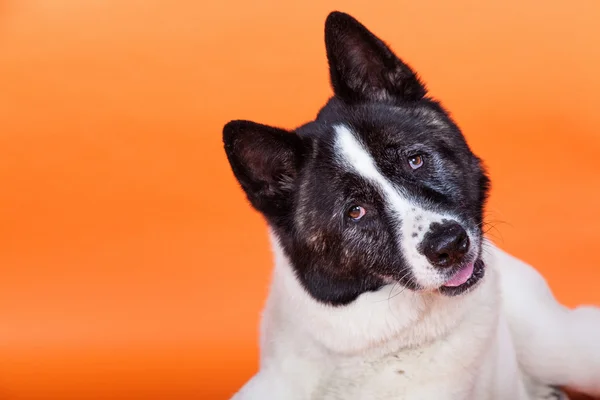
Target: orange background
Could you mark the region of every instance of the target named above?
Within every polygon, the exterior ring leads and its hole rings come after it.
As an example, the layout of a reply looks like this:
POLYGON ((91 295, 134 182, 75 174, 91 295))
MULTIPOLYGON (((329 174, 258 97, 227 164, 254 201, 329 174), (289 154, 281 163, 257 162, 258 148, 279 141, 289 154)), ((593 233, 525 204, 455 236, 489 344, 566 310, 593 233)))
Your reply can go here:
POLYGON ((225 399, 257 369, 257 319, 267 288, 271 261, 263 221, 249 207, 231 174, 221 147, 221 126, 230 119, 243 118, 290 128, 311 119, 330 94, 323 41, 323 22, 333 8, 349 12, 370 27, 421 73, 431 90, 451 110, 475 151, 487 161, 493 182, 489 220, 498 224, 492 235, 501 246, 541 269, 560 300, 572 306, 580 302, 600 304, 600 254, 599 250, 600 198, 600 3, 596 0, 397 1, 269 1, 0 0, 0 399, 225 399))

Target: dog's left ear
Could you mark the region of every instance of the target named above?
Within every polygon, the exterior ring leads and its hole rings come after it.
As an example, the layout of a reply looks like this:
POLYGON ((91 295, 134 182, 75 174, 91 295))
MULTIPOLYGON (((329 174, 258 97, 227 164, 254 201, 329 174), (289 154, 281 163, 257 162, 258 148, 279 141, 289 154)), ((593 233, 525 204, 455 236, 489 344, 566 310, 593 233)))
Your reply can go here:
POLYGON ((395 55, 386 44, 350 15, 341 12, 333 11, 327 18, 325 25, 325 41, 330 71, 330 77, 334 92, 337 96, 348 102, 375 101, 412 101, 425 97, 426 89, 412 69, 395 55))
POLYGON ((248 121, 236 120, 226 124, 223 129, 223 141, 226 154, 233 172, 253 207, 269 219, 285 216, 290 210, 291 203, 293 199, 292 192, 295 187, 295 183, 304 147, 302 140, 296 133, 248 121))

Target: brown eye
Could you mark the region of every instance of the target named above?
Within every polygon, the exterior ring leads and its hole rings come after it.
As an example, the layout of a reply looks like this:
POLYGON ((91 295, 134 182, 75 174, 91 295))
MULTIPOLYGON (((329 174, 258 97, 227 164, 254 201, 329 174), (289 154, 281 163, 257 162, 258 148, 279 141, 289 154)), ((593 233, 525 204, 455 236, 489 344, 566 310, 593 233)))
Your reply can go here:
POLYGON ((416 155, 409 157, 408 160, 410 167, 414 170, 415 170, 421 167, 424 163, 423 156, 421 155, 416 155))
POLYGON ((348 212, 348 216, 352 219, 356 221, 360 220, 366 213, 366 210, 361 206, 355 205, 350 208, 348 212))

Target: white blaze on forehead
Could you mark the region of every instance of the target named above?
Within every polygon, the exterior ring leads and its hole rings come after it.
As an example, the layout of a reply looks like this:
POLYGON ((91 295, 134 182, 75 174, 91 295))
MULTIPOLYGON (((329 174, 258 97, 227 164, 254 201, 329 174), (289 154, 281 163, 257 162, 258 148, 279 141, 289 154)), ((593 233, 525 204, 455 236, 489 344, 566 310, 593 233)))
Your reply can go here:
POLYGON ((390 181, 379 171, 372 157, 352 132, 345 125, 337 125, 333 127, 336 134, 335 144, 338 160, 358 174, 380 187, 390 206, 392 211, 403 214, 410 209, 411 205, 394 187, 390 181))
POLYGON ((364 178, 379 189, 388 210, 396 217, 397 224, 396 231, 398 235, 397 241, 400 245, 405 260, 411 267, 413 275, 419 285, 423 287, 437 288, 443 284, 445 279, 428 261, 418 250, 418 246, 432 223, 447 220, 457 220, 447 215, 428 211, 410 201, 393 183, 380 172, 372 156, 355 135, 347 126, 341 125, 334 126, 336 159, 346 168, 364 178))

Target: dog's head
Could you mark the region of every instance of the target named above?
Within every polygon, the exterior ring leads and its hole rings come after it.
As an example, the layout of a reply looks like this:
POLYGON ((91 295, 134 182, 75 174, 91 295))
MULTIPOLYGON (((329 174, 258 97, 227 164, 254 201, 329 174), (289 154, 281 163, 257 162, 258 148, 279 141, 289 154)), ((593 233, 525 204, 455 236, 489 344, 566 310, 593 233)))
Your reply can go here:
POLYGON ((316 119, 292 132, 247 121, 231 121, 223 128, 225 150, 232 169, 253 207, 264 215, 283 248, 303 286, 316 300, 335 305, 347 304, 364 292, 376 290, 387 284, 398 283, 411 290, 438 290, 447 296, 467 292, 483 275, 484 267, 481 258, 483 210, 488 189, 488 180, 479 159, 471 152, 461 132, 440 104, 426 96, 426 89, 412 69, 402 61, 379 39, 351 16, 335 11, 328 16, 325 26, 325 40, 334 95, 319 113, 316 119))

